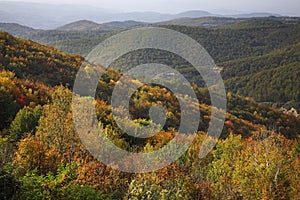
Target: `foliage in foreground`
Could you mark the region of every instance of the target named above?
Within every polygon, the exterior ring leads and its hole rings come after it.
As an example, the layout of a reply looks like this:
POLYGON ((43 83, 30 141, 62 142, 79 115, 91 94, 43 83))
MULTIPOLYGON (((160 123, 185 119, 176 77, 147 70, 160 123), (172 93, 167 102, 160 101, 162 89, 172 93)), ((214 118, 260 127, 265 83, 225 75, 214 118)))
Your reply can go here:
MULTIPOLYGON (((89 155, 81 143, 77 135, 72 122, 72 111, 70 107, 70 91, 62 87, 58 87, 51 94, 51 103, 43 106, 43 111, 36 128, 23 136, 16 142, 5 137, 1 138, 1 177, 1 183, 0 194, 2 199, 136 199, 296 199, 299 194, 300 185, 299 178, 300 174, 299 163, 299 139, 289 139, 273 131, 262 129, 252 132, 250 137, 243 139, 240 135, 230 134, 224 139, 217 140, 216 148, 203 159, 198 158, 199 149, 205 137, 203 132, 198 133, 193 144, 185 154, 174 163, 155 172, 142 174, 129 174, 116 171, 102 164, 89 155)), ((140 143, 133 143, 120 132, 108 124, 105 128, 105 132, 119 147, 135 152, 137 144, 141 151, 155 150, 168 142, 167 138, 172 139, 173 135, 172 131, 163 131, 155 136, 140 143)), ((21 122, 27 118, 20 118, 21 122)))

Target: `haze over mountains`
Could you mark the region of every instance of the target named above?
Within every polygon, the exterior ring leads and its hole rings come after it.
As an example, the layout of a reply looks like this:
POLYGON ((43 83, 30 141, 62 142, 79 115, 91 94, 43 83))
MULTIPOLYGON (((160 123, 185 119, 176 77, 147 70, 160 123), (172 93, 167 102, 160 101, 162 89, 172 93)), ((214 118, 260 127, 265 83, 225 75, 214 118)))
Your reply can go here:
MULTIPOLYGON (((244 96, 248 95, 262 102, 277 102, 288 107, 293 106, 300 110, 299 94, 289 82, 280 89, 274 89, 294 74, 298 74, 298 59, 299 39, 300 17, 284 17, 273 14, 263 13, 257 13, 228 16, 223 16, 197 10, 184 12, 176 14, 166 14, 151 12, 119 13, 89 6, 67 5, 56 5, 32 3, 0 2, 0 31, 7 32, 17 37, 26 38, 39 43, 52 46, 68 53, 85 56, 97 45, 105 39, 125 29, 144 26, 161 26, 181 32, 193 38, 205 47, 221 69, 229 90, 244 96), (273 82, 275 87, 266 92, 261 92, 261 87, 274 79, 279 80, 273 82), (285 74, 286 76, 277 77, 269 76, 269 74, 285 74), (251 77, 256 77, 252 84, 251 77), (262 77, 265 82, 258 82, 262 77), (264 59, 269 60, 266 64, 264 59), (296 59, 285 59, 291 57, 296 59), (284 71, 289 68, 289 72, 284 71), (276 63, 270 62, 276 60, 276 63)), ((201 86, 201 81, 189 68, 181 68, 188 73, 189 80, 201 86)), ((175 59, 168 59, 173 60, 176 65, 181 63, 175 59)), ((136 60, 136 55, 130 56, 136 60)), ((296 77, 293 83, 298 82, 296 77)), ((142 52, 148 55, 150 52, 142 52)), ((124 64, 120 62, 120 67, 124 64)))
MULTIPOLYGON (((31 28, 17 24, 7 23, 0 23, 0 30, 22 38, 26 38, 47 45, 55 47, 65 52, 85 56, 97 45, 102 41, 122 30, 138 26, 159 26, 175 30, 183 33, 191 37, 200 43, 210 54, 222 71, 221 72, 227 87, 228 91, 252 97, 261 102, 275 102, 279 105, 285 105, 287 108, 294 107, 300 110, 300 96, 297 84, 299 85, 298 77, 299 71, 299 48, 300 18, 284 17, 252 18, 251 19, 239 18, 202 17, 200 18, 181 18, 173 20, 156 23, 146 23, 129 20, 130 21, 117 21, 99 24, 95 22, 86 20, 81 20, 64 25, 54 30, 40 30, 31 28), (267 84, 272 82, 267 91, 264 89, 267 84)), ((192 82, 202 86, 201 78, 194 73, 186 64, 172 57, 163 54, 154 56, 163 56, 163 60, 175 67, 179 65, 182 73, 187 75, 188 79, 192 82)), ((154 62, 145 59, 151 59, 151 52, 141 52, 141 55, 148 55, 139 59, 139 54, 135 54, 123 58, 116 65, 125 67, 128 60, 134 65, 141 64, 138 62, 154 62)))
POLYGON ((119 29, 131 27, 140 26, 146 25, 146 23, 134 21, 133 20, 123 21, 116 21, 100 24, 87 20, 78 20, 80 21, 73 22, 60 27, 55 30, 68 31, 85 31, 89 30, 90 31, 99 31, 97 30, 108 31, 117 30, 119 29))
MULTIPOLYGON (((180 18, 190 18, 209 17, 213 16, 220 17, 223 15, 210 13, 205 11, 197 10, 189 11, 176 14, 172 14, 153 12, 116 12, 96 7, 84 5, 60 5, 36 3, 15 2, 1 1, 0 4, 0 22, 12 23, 16 23, 38 29, 55 29, 66 24, 81 20, 89 20, 98 23, 102 23, 114 21, 122 21, 131 20, 151 23, 172 20, 180 18)), ((228 17, 240 18, 257 17, 280 16, 273 13, 241 13, 243 14, 231 15, 225 15, 228 17)))
POLYGON ((300 15, 293 15, 293 11, 300 6, 300 0, 252 1, 193 0, 178 1, 158 0, 145 1, 137 0, 84 0, 88 4, 127 10, 123 13, 89 6, 67 5, 52 5, 61 2, 78 3, 82 0, 20 0, 41 2, 43 4, 0 2, 0 200, 46 199, 65 200, 84 199, 95 200, 170 199, 212 199, 299 199, 300 178, 300 15), (291 13, 286 16, 264 13, 236 15, 218 15, 203 11, 195 10, 174 14, 164 14, 159 12, 174 12, 192 9, 210 8, 201 6, 207 2, 217 7, 217 2, 225 9, 231 6, 236 9, 249 6, 258 12, 270 9, 276 13, 291 13), (206 66, 193 66, 194 53, 182 53, 189 50, 200 56, 200 63, 208 63, 204 51, 208 53, 214 62, 213 69, 222 77, 225 89, 224 93, 219 86, 215 86, 210 74, 204 74, 206 66), (105 58, 118 55, 118 49, 146 42, 147 46, 127 52, 113 60, 109 65, 88 58, 99 56, 105 58), (172 41, 160 39, 156 31, 148 27, 162 28, 178 32, 186 37, 172 37, 172 41), (116 34, 144 26, 147 33, 120 39, 116 34), (195 44, 199 44, 205 49, 198 52, 189 42, 182 43, 187 36, 195 44), (172 48, 153 48, 157 42, 172 48), (181 154, 169 163, 169 158, 182 150, 181 154), (158 163, 163 164, 160 169, 149 169, 158 163), (118 42, 107 42, 107 38, 119 38, 118 42), (146 127, 149 138, 141 138, 146 127), (158 12, 130 12, 135 10, 142 11, 154 10, 158 12), (117 149, 129 154, 113 153, 117 149), (101 130, 97 133, 94 124, 101 130))

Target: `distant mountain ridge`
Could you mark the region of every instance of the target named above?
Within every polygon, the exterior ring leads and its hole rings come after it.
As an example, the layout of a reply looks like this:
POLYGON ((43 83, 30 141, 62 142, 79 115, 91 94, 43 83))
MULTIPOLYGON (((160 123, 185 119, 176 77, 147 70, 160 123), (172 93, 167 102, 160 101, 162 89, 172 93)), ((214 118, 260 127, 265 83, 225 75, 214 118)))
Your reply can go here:
POLYGON ((35 29, 34 29, 30 27, 21 25, 16 23, 0 23, 0 31, 7 32, 13 35, 18 36, 22 36, 29 35, 39 30, 35 29))
MULTIPOLYGON (((220 17, 221 15, 210 13, 205 11, 197 10, 188 11, 176 14, 170 14, 154 12, 132 12, 118 13, 90 6, 68 5, 59 5, 39 3, 11 2, 5 1, 0 1, 0 22, 12 23, 16 23, 38 29, 55 29, 64 25, 70 23, 84 19, 98 23, 105 23, 113 21, 128 21, 128 20, 152 23, 177 19, 180 18, 188 18, 211 17, 213 16, 220 17)), ((235 18, 244 17, 256 17, 277 16, 279 15, 268 13, 255 13, 241 16, 237 15, 231 16, 235 18)))
POLYGON ((125 28, 133 27, 138 26, 145 25, 146 23, 134 21, 133 20, 123 21, 116 21, 107 23, 99 24, 92 21, 86 20, 78 20, 80 21, 73 22, 60 27, 55 30, 68 31, 111 31, 120 29, 125 28))
MULTIPOLYGON (((182 12, 176 15, 177 18, 182 18, 186 17, 193 18, 197 18, 205 16, 209 17, 210 16, 218 16, 218 15, 210 13, 205 11, 199 10, 190 10, 192 11, 188 11, 182 12)), ((221 16, 220 14, 219 16, 221 16)))
POLYGON ((233 18, 223 17, 219 17, 209 16, 211 17, 192 18, 180 18, 172 20, 160 22, 156 24, 161 25, 175 25, 192 26, 211 27, 219 26, 223 26, 235 24, 243 21, 247 19, 233 18))
MULTIPOLYGON (((79 32, 96 31, 100 32, 107 31, 112 31, 129 28, 135 27, 148 26, 175 25, 186 26, 195 26, 208 28, 213 27, 219 27, 223 26, 229 28, 238 29, 254 27, 261 27, 273 25, 294 24, 299 23, 300 18, 294 17, 279 17, 257 18, 251 18, 250 20, 247 18, 218 17, 210 16, 211 17, 188 18, 190 17, 178 18, 173 20, 163 21, 155 23, 148 23, 137 21, 132 20, 120 21, 113 21, 106 23, 97 23, 93 21, 84 19, 65 24, 64 25, 52 30, 53 31, 72 31, 79 32)), ((28 26, 24 26, 17 23, 0 23, 0 31, 7 32, 15 36, 26 38, 30 38, 33 34, 50 30, 35 29, 28 26)))
POLYGON ((103 27, 99 24, 88 20, 82 20, 74 22, 73 22, 57 28, 56 30, 73 31, 73 30, 80 31, 88 29, 89 30, 98 30, 102 28, 103 27))
POLYGON ((281 15, 273 13, 272 15, 272 13, 262 12, 261 13, 259 12, 255 13, 248 13, 244 14, 230 15, 227 17, 242 18, 246 18, 261 17, 268 17, 272 16, 277 17, 281 17, 281 15))

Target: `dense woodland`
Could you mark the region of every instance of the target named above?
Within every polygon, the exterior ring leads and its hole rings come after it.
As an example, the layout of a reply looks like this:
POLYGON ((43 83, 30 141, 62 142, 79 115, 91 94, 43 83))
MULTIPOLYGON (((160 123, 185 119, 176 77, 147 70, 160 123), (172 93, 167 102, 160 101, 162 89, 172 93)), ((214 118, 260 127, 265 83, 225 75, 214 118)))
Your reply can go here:
MULTIPOLYGON (((274 102, 289 109, 293 107, 300 111, 299 99, 299 80, 297 75, 299 72, 299 53, 300 23, 299 18, 271 17, 269 18, 238 19, 234 20, 230 18, 213 18, 185 19, 168 22, 171 24, 182 24, 180 25, 169 25, 161 23, 151 25, 175 30, 183 33, 191 37, 197 41, 207 50, 218 66, 224 69, 221 73, 226 85, 228 91, 244 96, 248 96, 260 102, 274 102), (204 28, 201 23, 221 23, 217 25, 209 28, 204 28), (273 82, 268 91, 265 88, 265 84, 273 82), (288 67, 290 70, 283 70, 288 67)), ((85 56, 98 44, 105 39, 120 32, 125 25, 121 26, 119 30, 107 31, 94 29, 101 25, 94 25, 97 27, 91 28, 91 22, 86 22, 86 29, 84 21, 80 21, 76 24, 80 27, 80 30, 75 30, 76 23, 69 24, 73 29, 63 29, 43 31, 39 30, 34 30, 28 31, 28 28, 21 27, 14 25, 1 25, 0 29, 8 31, 16 35, 58 48, 63 51, 70 53, 74 53, 85 56)), ((185 75, 187 79, 201 87, 204 86, 201 76, 185 61, 177 56, 160 51, 140 50, 123 56, 123 57, 114 63, 119 66, 135 65, 150 62, 154 60, 172 66, 185 75)), ((146 24, 143 26, 148 26, 151 24, 146 24)))
MULTIPOLYGON (((0 195, 0 199, 77 199, 238 199, 299 199, 300 183, 300 117, 282 112, 279 108, 284 104, 290 107, 299 105, 300 100, 299 61, 299 24, 268 20, 264 21, 255 20, 229 26, 206 29, 199 27, 175 26, 165 26, 187 34, 202 43, 223 70, 221 72, 227 88, 227 110, 225 123, 221 136, 213 150, 203 160, 198 157, 200 147, 205 138, 210 119, 211 105, 208 89, 197 78, 188 63, 173 55, 168 55, 164 52, 153 52, 146 50, 126 55, 113 63, 119 66, 129 62, 135 64, 151 61, 152 57, 160 58, 163 63, 173 66, 194 82, 193 88, 198 98, 201 117, 197 134, 192 146, 177 161, 166 167, 155 172, 136 174, 120 172, 104 165, 92 156, 81 142, 73 122, 72 99, 72 88, 76 74, 84 59, 79 55, 71 55, 51 47, 27 40, 14 37, 7 33, 0 33, 0 195), (144 60, 136 60, 137 55, 148 55, 144 60)), ((181 115, 178 101, 175 95, 168 89, 158 85, 144 85, 135 92, 130 101, 130 113, 135 122, 141 126, 151 123, 148 113, 151 106, 155 104, 162 105, 167 111, 167 122, 160 132, 146 139, 136 139, 118 128, 113 116, 110 99, 113 90, 122 75, 116 70, 107 70, 99 81, 94 103, 99 124, 104 130, 105 135, 119 147, 132 152, 149 152, 154 151, 171 141, 177 133, 181 115)), ((90 43, 98 43, 92 39, 90 43)), ((136 84, 136 80, 128 80, 136 84)))

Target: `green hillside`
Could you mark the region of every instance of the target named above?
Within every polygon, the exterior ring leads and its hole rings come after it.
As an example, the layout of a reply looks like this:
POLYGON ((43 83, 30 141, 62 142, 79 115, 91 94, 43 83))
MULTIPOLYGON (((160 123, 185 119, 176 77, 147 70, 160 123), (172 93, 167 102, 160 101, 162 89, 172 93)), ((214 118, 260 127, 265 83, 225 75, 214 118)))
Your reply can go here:
MULTIPOLYGON (((173 29, 186 34, 196 40, 205 47, 217 63, 228 61, 234 59, 245 57, 262 55, 270 52, 277 48, 281 48, 293 44, 298 41, 300 37, 299 32, 299 18, 284 18, 286 17, 276 18, 271 17, 269 18, 257 18, 249 19, 230 25, 222 26, 222 23, 231 23, 229 18, 205 18, 189 19, 191 23, 185 21, 185 19, 180 19, 178 24, 182 25, 173 25, 173 22, 164 22, 162 27, 173 29), (216 28, 204 28, 197 25, 198 23, 211 24, 220 23, 216 28), (181 20, 184 25, 181 24, 181 20)), ((81 30, 74 28, 70 31, 62 30, 37 31, 23 36, 32 40, 58 48, 69 53, 77 53, 85 56, 98 44, 106 38, 114 34, 118 33, 118 31, 110 32, 100 30, 86 30, 89 26, 82 25, 81 30)), ((131 21, 118 24, 114 23, 102 24, 102 26, 110 26, 122 28, 126 28, 139 24, 131 21)), ((161 23, 152 25, 155 26, 160 26, 161 23)))
POLYGON ((224 26, 223 28, 242 29, 251 29, 255 28, 255 29, 271 27, 277 27, 279 28, 285 25, 290 24, 298 24, 300 20, 299 18, 295 17, 296 18, 290 17, 270 17, 268 18, 257 18, 245 19, 236 23, 230 24, 232 25, 224 26))
POLYGON ((250 96, 259 101, 264 102, 278 102, 282 104, 294 102, 295 106, 299 111, 300 93, 299 89, 300 87, 300 83, 299 79, 300 73, 300 62, 296 62, 291 64, 285 65, 272 69, 264 70, 254 74, 245 75, 245 76, 228 79, 225 84, 226 84, 227 89, 235 93, 245 96, 250 96))
POLYGON ((287 24, 281 27, 275 26, 271 26, 259 28, 239 29, 223 28, 211 29, 207 29, 198 27, 176 26, 164 26, 167 28, 173 29, 188 35, 200 43, 210 54, 217 64, 218 63, 223 62, 235 59, 247 57, 252 56, 261 56, 265 54, 269 53, 275 49, 285 47, 299 42, 300 34, 300 23, 295 24, 287 24))
POLYGON ((239 59, 220 64, 223 68, 221 73, 223 78, 226 80, 225 83, 227 90, 245 96, 249 96, 261 102, 276 102, 288 108, 294 107, 298 110, 300 109, 299 105, 300 101, 300 92, 298 88, 300 87, 299 75, 300 71, 300 43, 295 44, 282 49, 278 49, 266 55, 239 59))
POLYGON ((220 17, 202 17, 200 18, 181 18, 168 21, 164 22, 160 22, 156 24, 161 25, 175 25, 190 26, 209 27, 213 27, 226 26, 238 23, 245 20, 245 19, 230 18, 220 17))
MULTIPOLYGON (((100 24, 96 23, 92 21, 86 20, 82 20, 74 22, 73 22, 60 27, 55 30, 64 31, 86 32, 97 31, 112 31, 120 29, 130 28, 131 27, 135 27, 139 26, 146 25, 146 23, 134 21, 133 20, 123 21, 116 21, 100 24)), ((0 26, 1 28, 1 24, 0 26)))
POLYGON ((48 31, 42 31, 31 34, 28 38, 34 41, 51 46, 53 46, 65 52, 67 52, 73 54, 75 53, 80 55, 85 56, 96 46, 101 42, 114 34, 116 34, 116 32, 110 32, 99 30, 101 31, 88 31, 90 32, 82 31, 65 31, 55 30, 52 30, 48 31))
POLYGON ((294 63, 299 62, 300 58, 300 43, 296 43, 294 44, 283 48, 277 49, 267 54, 260 56, 254 56, 233 60, 219 64, 219 66, 223 68, 222 72, 222 76, 224 79, 228 79, 256 73, 268 69, 272 69, 280 66, 294 63))

